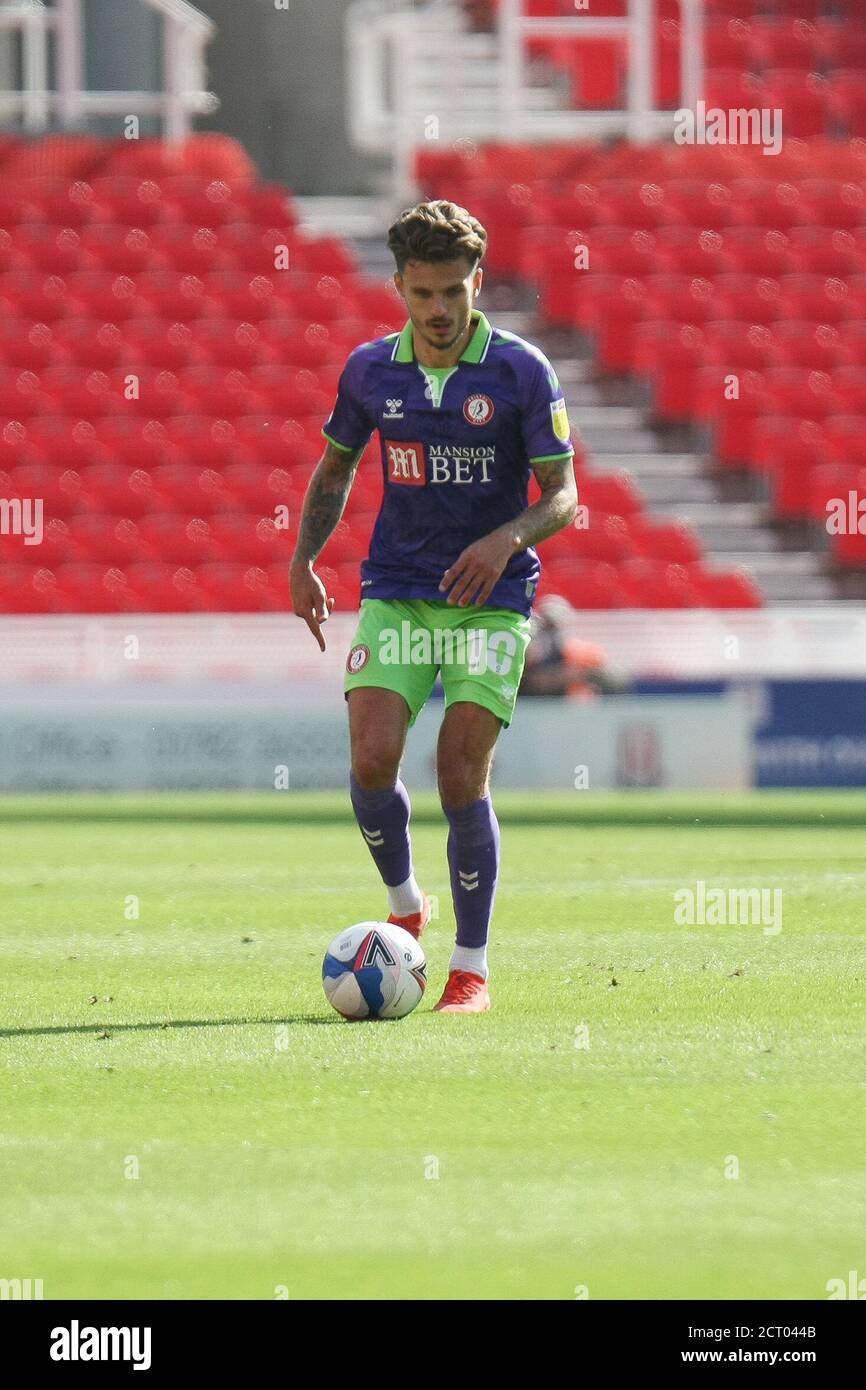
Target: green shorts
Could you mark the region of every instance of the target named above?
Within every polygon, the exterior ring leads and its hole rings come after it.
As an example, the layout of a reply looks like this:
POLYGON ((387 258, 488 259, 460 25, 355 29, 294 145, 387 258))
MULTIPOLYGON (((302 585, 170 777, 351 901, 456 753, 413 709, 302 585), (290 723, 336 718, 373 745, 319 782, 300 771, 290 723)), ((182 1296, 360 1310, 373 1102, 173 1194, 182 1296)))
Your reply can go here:
POLYGON ((440 671, 447 707, 460 700, 485 706, 508 726, 511 722, 530 634, 529 620, 516 611, 502 608, 449 606, 445 600, 392 600, 363 599, 358 623, 347 658, 344 692, 361 687, 380 687, 402 694, 409 707, 411 727, 430 695, 440 671))

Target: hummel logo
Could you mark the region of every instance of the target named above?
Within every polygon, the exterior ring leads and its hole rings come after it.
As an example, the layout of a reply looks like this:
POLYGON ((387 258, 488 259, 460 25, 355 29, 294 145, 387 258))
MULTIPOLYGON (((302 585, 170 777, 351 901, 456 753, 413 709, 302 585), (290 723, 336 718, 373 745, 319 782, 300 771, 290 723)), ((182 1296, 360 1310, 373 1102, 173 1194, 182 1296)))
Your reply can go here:
POLYGON ((461 886, 468 892, 474 891, 478 886, 479 871, 467 872, 458 870, 461 886))
POLYGON ((378 847, 384 845, 384 840, 382 832, 380 828, 369 830, 361 826, 362 832, 367 842, 371 846, 378 847))
POLYGON ((383 413, 383 418, 391 420, 404 418, 402 409, 403 401, 400 399, 388 399, 386 402, 387 409, 383 413))

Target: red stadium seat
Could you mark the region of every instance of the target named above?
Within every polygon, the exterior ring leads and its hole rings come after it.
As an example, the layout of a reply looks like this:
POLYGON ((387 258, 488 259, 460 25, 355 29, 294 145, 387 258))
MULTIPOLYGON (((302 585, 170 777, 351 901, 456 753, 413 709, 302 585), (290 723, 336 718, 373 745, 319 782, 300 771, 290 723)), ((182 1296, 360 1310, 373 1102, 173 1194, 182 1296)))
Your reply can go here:
POLYGON ((15 146, 7 151, 3 164, 3 182, 21 179, 64 179, 69 180, 88 179, 105 155, 105 144, 98 136, 65 133, 45 135, 36 140, 19 140, 15 146))
POLYGON ((315 369, 337 358, 341 359, 362 339, 358 336, 350 345, 346 344, 342 334, 343 325, 331 323, 327 325, 289 318, 262 319, 256 326, 262 340, 273 354, 273 360, 287 367, 315 369))
POLYGON ((855 69, 839 71, 832 76, 828 84, 828 108, 837 125, 838 133, 857 138, 866 135, 866 92, 861 71, 855 69))
POLYGON ((19 371, 14 368, 1 368, 0 373, 0 418, 5 417, 24 421, 31 417, 50 413, 52 405, 51 399, 43 384, 46 373, 42 372, 38 375, 31 371, 19 371))
POLYGON ((212 519, 212 536, 220 557, 265 566, 283 559, 287 564, 292 553, 287 531, 277 528, 272 518, 252 515, 217 514, 212 519))
POLYGON ((589 507, 590 515, 590 525, 593 511, 627 517, 641 510, 641 500, 629 474, 623 472, 615 474, 589 473, 581 478, 581 502, 589 507))
POLYGON ((645 317, 647 310, 647 295, 645 282, 631 277, 607 276, 587 276, 580 283, 580 295, 576 305, 577 321, 594 332, 599 361, 606 370, 613 372, 626 370, 631 362, 634 328, 645 317))
POLYGON ((622 570, 622 581, 627 585, 631 603, 636 607, 651 609, 675 609, 693 607, 697 602, 697 596, 691 581, 689 567, 677 563, 653 560, 640 557, 627 563, 622 570))
POLYGON ((830 372, 851 362, 853 354, 844 345, 837 327, 827 324, 816 324, 810 321, 789 320, 775 325, 775 340, 780 360, 780 365, 802 367, 830 372))
POLYGON ((83 367, 107 369, 119 365, 126 360, 124 334, 117 324, 96 319, 67 318, 57 323, 52 333, 57 344, 63 351, 63 362, 74 362, 77 368, 83 367))
POLYGON ((75 271, 65 277, 65 294, 70 303, 64 314, 98 318, 117 323, 131 318, 140 317, 149 312, 150 291, 145 292, 142 286, 150 284, 150 276, 133 277, 95 271, 75 271))
POLYGON ((238 322, 232 319, 203 319, 196 322, 194 334, 196 347, 206 361, 221 368, 235 368, 245 370, 253 366, 275 363, 279 360, 275 348, 266 340, 258 324, 238 322))
POLYGON ((767 276, 733 273, 719 276, 714 280, 714 289, 721 302, 727 306, 727 316, 748 320, 752 323, 771 324, 790 315, 790 308, 779 280, 767 276))
POLYGON ((128 611, 132 605, 125 575, 118 567, 94 562, 74 562, 60 565, 55 570, 57 585, 57 597, 61 612, 104 613, 115 611, 128 611))
POLYGON ((748 467, 750 463, 750 441, 751 425, 756 416, 770 408, 770 398, 767 388, 765 374, 748 369, 739 370, 731 376, 725 365, 714 365, 703 368, 697 375, 695 393, 695 413, 711 430, 716 461, 725 468, 748 467))
POLYGON ((762 606, 761 594, 751 579, 744 571, 734 571, 717 573, 701 570, 691 576, 692 584, 699 602, 701 606, 718 609, 758 608, 762 606))
POLYGON ((242 220, 245 208, 237 199, 232 186, 223 179, 204 181, 193 176, 180 177, 162 180, 163 195, 168 218, 178 223, 195 224, 196 227, 211 228, 242 220))
POLYGON ((179 415, 165 421, 168 439, 180 456, 202 468, 221 469, 229 463, 240 461, 244 458, 244 452, 239 443, 233 423, 223 418, 194 415, 179 415))
POLYGON ((773 69, 764 74, 764 104, 774 110, 779 108, 782 112, 782 123, 786 138, 823 135, 827 127, 829 95, 825 79, 819 73, 790 69, 773 69))
POLYGON ((866 414, 861 415, 831 415, 825 418, 823 433, 826 459, 833 463, 866 468, 866 414))
POLYGON ((780 367, 769 369, 764 375, 765 385, 775 413, 786 414, 812 420, 822 420, 829 414, 838 413, 841 404, 837 393, 834 389, 832 376, 824 371, 805 368, 780 367))
POLYGON ((657 561, 687 565, 699 562, 701 558, 701 550, 693 533, 681 523, 659 521, 653 517, 638 514, 632 517, 629 523, 629 533, 637 553, 643 557, 657 561))
POLYGON ((133 229, 145 228, 157 225, 167 220, 169 213, 168 207, 164 200, 160 184, 152 179, 128 175, 114 175, 103 177, 94 176, 90 182, 95 201, 106 210, 107 221, 133 229))
MULTIPOLYGON (((234 422, 237 438, 249 457, 259 466, 290 468, 298 466, 308 467, 315 462, 304 433, 292 418, 284 415, 256 415, 237 418, 234 422)), ((316 460, 321 451, 317 444, 316 449, 316 460)))
POLYGON ((849 230, 866 224, 866 194, 862 182, 824 178, 809 178, 800 181, 799 186, 802 197, 808 202, 815 224, 832 229, 843 228, 849 230))
POLYGON ((145 365, 175 372, 182 368, 204 361, 205 352, 189 323, 167 321, 156 318, 128 319, 123 326, 123 335, 131 367, 145 365))
POLYGON ((814 71, 819 63, 818 37, 815 25, 803 19, 774 18, 770 19, 755 17, 750 26, 746 66, 757 66, 767 69, 780 69, 814 71))
POLYGON ((664 224, 670 219, 665 204, 664 188, 658 184, 638 179, 605 180, 599 187, 599 220, 606 224, 651 230, 664 224))
POLYGON ((646 293, 646 318, 666 319, 683 324, 698 324, 728 316, 730 306, 721 285, 730 277, 722 275, 713 279, 685 274, 658 274, 647 278, 644 282, 646 293))
POLYGON ((152 470, 151 478, 154 488, 164 502, 166 510, 179 514, 195 516, 206 516, 217 511, 231 509, 236 503, 230 491, 222 483, 222 475, 213 469, 201 469, 186 462, 172 462, 159 465, 152 470))
POLYGON ((14 228, 13 243, 21 259, 21 269, 29 269, 37 273, 64 275, 88 268, 89 257, 82 246, 80 232, 72 227, 61 227, 43 224, 33 224, 14 228))
MULTIPOLYGON (((657 256, 658 250, 655 237, 649 232, 628 227, 603 227, 599 226, 586 235, 588 268, 594 273, 612 272, 620 276, 642 276, 653 273, 658 265, 657 256)), ((573 248, 570 252, 572 259, 567 268, 571 275, 581 274, 575 267, 573 248)))
POLYGON ((280 366, 263 366, 250 369, 249 378, 251 387, 262 404, 240 413, 251 414, 258 410, 289 416, 315 416, 323 424, 333 404, 330 395, 320 390, 314 376, 309 371, 288 372, 280 366))
POLYGON ((98 419, 93 422, 95 437, 102 449, 106 459, 123 464, 129 468, 151 469, 177 458, 169 442, 164 421, 143 416, 132 416, 128 415, 116 415, 98 419))
POLYGON ((744 69, 748 67, 746 56, 751 40, 751 25, 742 19, 719 17, 708 22, 704 31, 704 63, 708 69, 744 69))
POLYGON ((824 323, 835 323, 848 318, 857 317, 860 304, 848 282, 840 277, 802 274, 782 276, 780 285, 792 316, 824 323))
POLYGON ((810 208, 803 198, 799 185, 793 182, 777 181, 769 177, 769 171, 767 177, 734 179, 731 184, 732 206, 732 219, 738 225, 786 231, 792 227, 809 223, 813 218, 810 208))
POLYGON ((221 546, 214 536, 211 525, 205 518, 185 513, 149 513, 141 518, 138 524, 141 539, 153 557, 164 562, 193 567, 198 564, 217 559, 221 553, 221 546))
POLYGON ((634 342, 634 371, 651 380, 656 417, 666 421, 685 421, 692 415, 694 406, 694 384, 697 371, 706 364, 708 356, 707 343, 701 330, 697 325, 653 320, 637 326, 634 342))
POLYGON ((562 595, 577 609, 611 609, 625 606, 625 599, 617 570, 612 564, 601 562, 568 561, 555 561, 543 567, 540 591, 542 595, 553 593, 562 595))
POLYGON ((5 319, 0 322, 0 366, 22 370, 30 370, 37 374, 45 367, 71 361, 70 351, 56 331, 57 326, 38 322, 34 323, 18 319, 5 319))
POLYGON ((810 472, 822 459, 822 430, 814 420, 786 417, 769 416, 754 422, 752 430, 752 449, 756 467, 768 479, 772 509, 777 517, 806 519, 810 514, 810 472))
POLYGON ((620 565, 635 553, 627 521, 621 516, 606 514, 594 508, 589 517, 589 525, 584 528, 568 527, 542 544, 541 557, 544 566, 554 562, 577 561, 599 561, 616 565, 620 565))
POLYGON ((230 253, 223 249, 218 234, 211 225, 201 225, 195 222, 190 225, 169 223, 153 227, 149 236, 149 242, 155 256, 166 268, 177 273, 199 276, 209 272, 229 268, 232 263, 230 253))
POLYGON ((81 499, 87 510, 98 515, 110 515, 138 519, 154 512, 167 504, 155 491, 151 474, 145 469, 132 467, 113 462, 106 464, 96 464, 83 468, 80 477, 81 499))
POLYGON ((222 415, 230 419, 237 415, 253 414, 267 407, 266 398, 256 390, 249 375, 235 368, 202 365, 181 369, 178 375, 179 388, 192 403, 196 414, 215 416, 222 415))
POLYGON ((138 611, 169 612, 201 611, 207 607, 207 595, 198 582, 194 571, 185 565, 150 561, 131 564, 126 571, 126 578, 138 611))
POLYGON ((233 562, 220 561, 204 564, 197 569, 197 577, 203 591, 207 595, 209 609, 226 612, 247 612, 278 611, 287 609, 288 590, 285 566, 282 570, 282 584, 278 586, 265 568, 233 562))
POLYGON ((702 277, 711 277, 737 269, 736 259, 727 253, 724 236, 717 231, 680 225, 659 228, 655 235, 655 246, 657 254, 657 267, 659 271, 702 277))
POLYGON ((798 271, 827 276, 843 277, 866 268, 866 252, 862 251, 850 231, 832 227, 802 227, 791 229, 790 236, 791 250, 798 263, 798 271))
POLYGON ((797 269, 796 257, 787 234, 781 230, 747 225, 729 227, 725 233, 725 253, 733 260, 735 270, 752 276, 777 277, 797 269))
POLYGON ((755 74, 733 67, 709 68, 705 71, 702 96, 708 108, 721 108, 725 110, 766 106, 763 84, 755 74))
POLYGON ((770 366, 781 365, 779 348, 773 329, 763 324, 753 324, 747 320, 713 320, 703 325, 703 335, 708 361, 730 369, 751 369, 760 371, 770 366))
POLYGON ((109 223, 97 223, 80 228, 80 240, 82 255, 86 262, 101 272, 115 275, 132 276, 165 268, 166 264, 152 237, 145 228, 109 223))
POLYGON ((126 317, 142 317, 149 314, 164 319, 180 322, 191 322, 201 318, 218 316, 222 309, 222 301, 214 291, 213 282, 217 277, 208 274, 207 281, 196 275, 166 271, 139 277, 140 297, 134 308, 126 317))
MULTIPOLYGON (((151 558, 150 548, 142 537, 139 526, 131 518, 91 513, 82 513, 69 519, 69 545, 82 560, 122 568, 129 564, 151 558)), ((56 563, 46 557, 46 564, 56 563)))
MULTIPOLYGON (((56 463, 22 463, 12 469, 10 475, 15 496, 42 498, 45 518, 65 517, 79 508, 82 483, 80 475, 74 470, 56 463)), ((42 558, 41 548, 38 555, 33 558, 42 558)))
MULTIPOLYGON (((847 414, 858 414, 866 416, 866 380, 862 365, 852 367, 843 367, 835 372, 833 378, 834 388, 840 400, 842 411, 847 414)), ((862 353, 857 351, 857 339, 854 335, 858 333, 861 341, 866 333, 866 323, 855 321, 840 325, 840 333, 843 339, 851 348, 856 360, 861 364, 864 359, 862 353)))
POLYGON ((831 71, 835 69, 858 69, 866 67, 866 27, 851 16, 842 23, 839 18, 820 18, 815 24, 815 43, 820 65, 831 71))

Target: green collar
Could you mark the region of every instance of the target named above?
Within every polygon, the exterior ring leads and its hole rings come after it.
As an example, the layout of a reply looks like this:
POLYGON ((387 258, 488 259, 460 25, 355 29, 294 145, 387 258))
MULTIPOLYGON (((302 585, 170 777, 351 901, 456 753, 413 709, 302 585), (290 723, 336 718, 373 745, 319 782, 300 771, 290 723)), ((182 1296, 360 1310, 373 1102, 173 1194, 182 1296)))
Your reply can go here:
MULTIPOLYGON (((492 333, 492 328, 483 312, 479 310, 472 310, 472 319, 476 324, 476 328, 458 361, 476 364, 484 360, 492 333)), ((400 332, 395 352, 392 360, 403 363, 412 363, 415 359, 412 323, 410 319, 400 332)))

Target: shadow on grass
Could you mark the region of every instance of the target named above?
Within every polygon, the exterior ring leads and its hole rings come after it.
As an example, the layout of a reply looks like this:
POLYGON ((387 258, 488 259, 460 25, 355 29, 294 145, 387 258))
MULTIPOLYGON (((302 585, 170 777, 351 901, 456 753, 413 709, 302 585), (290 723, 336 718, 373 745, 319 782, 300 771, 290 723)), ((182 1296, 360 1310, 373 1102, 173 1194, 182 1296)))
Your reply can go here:
POLYGON ((40 1027, 0 1028, 0 1039, 33 1036, 106 1033, 110 1036, 126 1032, 151 1031, 169 1031, 181 1029, 208 1028, 250 1025, 284 1026, 293 1025, 329 1025, 344 1023, 343 1019, 337 1016, 332 1017, 317 1015, 295 1015, 277 1018, 231 1018, 204 1020, 172 1020, 156 1022, 120 1023, 103 1022, 86 1025, 63 1025, 40 1027))

